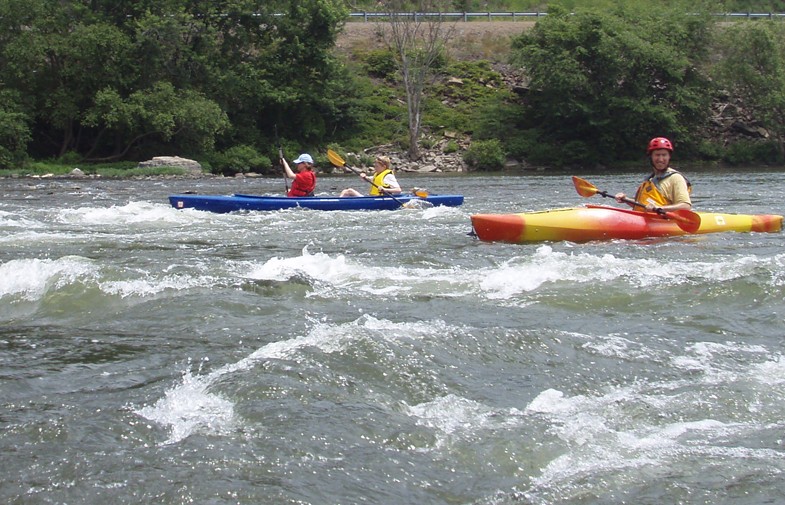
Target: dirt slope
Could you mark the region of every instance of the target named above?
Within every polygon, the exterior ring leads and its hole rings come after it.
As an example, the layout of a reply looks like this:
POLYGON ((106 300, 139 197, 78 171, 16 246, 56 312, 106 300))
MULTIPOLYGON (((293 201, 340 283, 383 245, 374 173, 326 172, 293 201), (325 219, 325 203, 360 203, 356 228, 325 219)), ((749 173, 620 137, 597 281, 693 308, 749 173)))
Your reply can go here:
MULTIPOLYGON (((499 57, 500 53, 507 54, 509 50, 509 42, 511 38, 518 35, 524 30, 534 27, 535 21, 474 21, 466 22, 460 21, 449 24, 456 30, 451 40, 451 48, 456 58, 475 58, 495 60, 499 57)), ((382 30, 386 28, 385 23, 352 21, 347 23, 337 41, 336 47, 339 52, 349 52, 364 49, 382 47, 382 30)))

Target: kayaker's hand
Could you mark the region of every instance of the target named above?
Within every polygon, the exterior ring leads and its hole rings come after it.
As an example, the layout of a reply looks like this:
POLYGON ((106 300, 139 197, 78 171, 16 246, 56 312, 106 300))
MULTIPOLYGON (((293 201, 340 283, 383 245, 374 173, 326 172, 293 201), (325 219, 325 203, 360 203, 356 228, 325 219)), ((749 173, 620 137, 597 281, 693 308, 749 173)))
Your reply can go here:
POLYGON ((617 193, 615 196, 615 200, 619 203, 623 203, 623 202, 626 197, 625 193, 617 193))
POLYGON ((662 209, 653 204, 649 203, 645 205, 644 209, 648 212, 652 212, 661 213, 662 209))

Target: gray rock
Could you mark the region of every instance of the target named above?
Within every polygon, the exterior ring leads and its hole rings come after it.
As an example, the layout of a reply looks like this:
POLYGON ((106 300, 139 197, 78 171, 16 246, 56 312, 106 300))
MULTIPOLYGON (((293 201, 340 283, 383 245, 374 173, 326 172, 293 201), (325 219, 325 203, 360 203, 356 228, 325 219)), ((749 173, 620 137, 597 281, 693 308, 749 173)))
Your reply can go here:
POLYGON ((155 157, 151 160, 138 163, 138 168, 159 167, 172 167, 185 169, 188 173, 198 174, 202 172, 202 165, 196 161, 176 156, 158 156, 160 157, 155 157))

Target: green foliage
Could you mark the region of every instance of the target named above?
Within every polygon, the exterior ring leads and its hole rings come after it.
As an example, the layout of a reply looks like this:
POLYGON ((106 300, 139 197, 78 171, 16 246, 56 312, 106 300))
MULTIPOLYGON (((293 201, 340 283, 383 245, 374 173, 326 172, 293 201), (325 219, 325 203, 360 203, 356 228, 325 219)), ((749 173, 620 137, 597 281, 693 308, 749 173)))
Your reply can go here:
MULTIPOLYGON (((449 6, 455 12, 544 12, 555 5, 559 5, 568 10, 583 8, 604 9, 611 9, 619 3, 614 0, 560 0, 551 2, 540 0, 452 0, 449 6)), ((716 12, 781 12, 783 8, 780 0, 727 0, 722 2, 714 2, 716 12)), ((352 5, 354 10, 371 12, 379 11, 379 6, 384 4, 376 0, 353 0, 352 5)), ((685 3, 681 0, 662 0, 656 4, 666 7, 685 3)), ((651 2, 646 2, 645 7, 652 6, 651 2)), ((691 3, 687 6, 695 4, 691 3)))
POLYGON ((723 83, 737 95, 743 98, 745 104, 759 121, 773 134, 779 146, 779 161, 785 160, 785 27, 779 22, 761 21, 753 23, 740 23, 727 28, 724 32, 720 45, 723 57, 717 68, 716 74, 723 83))
POLYGON ((696 69, 706 53, 709 19, 702 16, 686 16, 663 9, 628 9, 626 5, 616 7, 612 12, 584 11, 572 13, 560 8, 551 8, 549 15, 513 42, 513 61, 526 68, 531 80, 522 127, 536 131, 538 142, 552 147, 555 162, 571 164, 595 164, 634 157, 654 134, 677 138, 683 146, 698 142, 692 133, 705 119, 708 111, 710 82, 696 69), (667 27, 668 36, 663 37, 663 27, 667 27))
POLYGON ((105 89, 97 93, 94 106, 86 114, 84 123, 89 126, 102 126, 108 130, 114 132, 116 139, 123 139, 124 152, 139 140, 140 131, 144 137, 155 136, 187 152, 201 152, 211 150, 215 141, 215 137, 229 126, 226 116, 217 104, 205 98, 198 92, 187 90, 178 92, 169 82, 158 82, 151 89, 136 91, 124 100, 115 89, 105 89))
MULTIPOLYGON (((336 59, 334 44, 348 12, 347 3, 328 0, 172 0, 132 2, 53 2, 49 0, 5 0, 0 3, 0 167, 18 166, 28 159, 139 159, 167 151, 207 160, 214 153, 219 171, 245 170, 277 155, 274 128, 289 152, 318 152, 325 142, 337 142, 356 153, 371 145, 390 144, 409 149, 407 107, 394 59, 423 56, 416 48, 397 56, 388 50, 364 52, 357 67, 336 59)), ((528 96, 511 96, 488 61, 449 61, 444 52, 436 52, 430 68, 439 75, 427 83, 421 109, 424 145, 444 129, 472 133, 476 141, 499 140, 503 152, 535 163, 557 165, 607 163, 640 155, 642 145, 654 134, 677 138, 680 155, 744 161, 752 155, 770 159, 769 147, 733 145, 726 151, 711 148, 700 136, 713 86, 705 77, 707 63, 721 62, 720 71, 712 75, 737 96, 742 96, 778 142, 780 159, 785 159, 785 85, 783 24, 761 21, 736 23, 716 47, 711 42, 712 24, 709 16, 682 14, 720 10, 717 3, 707 7, 682 0, 659 2, 655 9, 641 0, 603 0, 540 2, 532 0, 439 0, 435 2, 399 2, 405 8, 437 4, 442 11, 551 11, 514 42, 514 60, 531 78, 528 96)), ((724 1, 724 11, 778 11, 781 6, 776 1, 724 1)), ((380 9, 378 1, 357 0, 351 9, 380 9)))
POLYGON ((501 142, 495 139, 490 140, 479 140, 472 143, 464 153, 463 158, 467 165, 477 170, 492 171, 504 169, 505 156, 501 142))
POLYGON ((721 153, 722 160, 732 165, 750 165, 760 163, 782 164, 782 159, 778 144, 775 142, 763 142, 737 141, 724 147, 721 153))
POLYGON ((394 54, 389 49, 373 50, 359 56, 364 65, 364 70, 370 77, 374 77, 382 79, 393 79, 397 71, 397 67, 394 54))
POLYGON ((424 111, 423 124, 433 130, 442 130, 446 129, 467 132, 474 132, 477 108, 487 101, 509 96, 499 73, 492 69, 489 62, 483 61, 457 61, 449 62, 440 73, 440 77, 431 87, 428 98, 424 101, 424 111))
POLYGON ((73 151, 68 151, 62 155, 57 158, 57 163, 61 164, 74 166, 82 161, 83 157, 77 153, 73 151))
POLYGON ((0 84, 23 95, 20 113, 29 116, 32 139, 28 148, 37 157, 56 156, 71 150, 89 158, 119 159, 167 149, 188 153, 204 153, 238 144, 255 145, 272 136, 272 126, 278 124, 281 135, 315 145, 353 121, 351 101, 357 97, 343 67, 335 61, 331 51, 348 10, 340 3, 324 0, 224 0, 220 2, 169 0, 158 2, 93 2, 89 4, 43 0, 6 0, 0 4, 0 84))
POLYGON ((348 113, 353 119, 342 124, 345 129, 344 134, 334 139, 339 141, 350 151, 358 152, 370 145, 376 145, 400 142, 406 134, 406 105, 400 98, 396 89, 379 85, 364 76, 357 74, 355 79, 358 98, 352 101, 352 110, 348 113))
POLYGON ((29 117, 21 111, 20 98, 14 93, 4 90, 0 90, 0 169, 10 168, 24 164, 27 160, 26 146, 31 139, 31 134, 29 126, 29 117))
POLYGON ((237 173, 254 172, 263 172, 268 169, 272 164, 271 160, 266 156, 259 153, 254 147, 246 145, 239 145, 229 148, 211 161, 212 170, 226 175, 232 175, 237 173))

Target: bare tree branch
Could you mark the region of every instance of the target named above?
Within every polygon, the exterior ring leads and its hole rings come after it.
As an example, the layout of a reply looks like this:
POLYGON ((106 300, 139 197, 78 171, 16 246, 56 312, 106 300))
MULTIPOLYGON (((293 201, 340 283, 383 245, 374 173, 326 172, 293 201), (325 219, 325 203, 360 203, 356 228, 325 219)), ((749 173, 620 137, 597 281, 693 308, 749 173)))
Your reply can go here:
POLYGON ((413 6, 404 0, 395 0, 387 3, 387 22, 390 30, 381 30, 384 36, 384 42, 393 53, 401 76, 406 98, 409 133, 409 148, 408 153, 411 160, 420 159, 419 138, 422 122, 422 104, 429 78, 432 77, 433 66, 439 57, 443 56, 446 45, 455 33, 455 21, 448 23, 441 14, 452 4, 445 0, 422 0, 414 3, 415 11, 404 10, 413 6))

